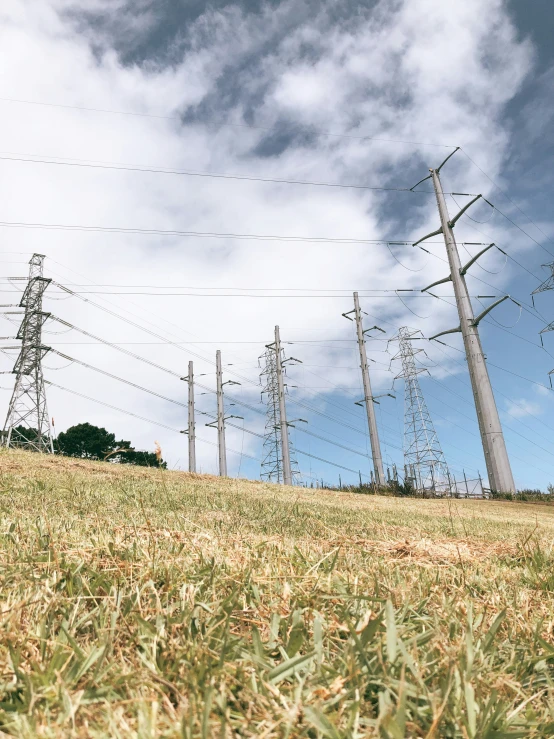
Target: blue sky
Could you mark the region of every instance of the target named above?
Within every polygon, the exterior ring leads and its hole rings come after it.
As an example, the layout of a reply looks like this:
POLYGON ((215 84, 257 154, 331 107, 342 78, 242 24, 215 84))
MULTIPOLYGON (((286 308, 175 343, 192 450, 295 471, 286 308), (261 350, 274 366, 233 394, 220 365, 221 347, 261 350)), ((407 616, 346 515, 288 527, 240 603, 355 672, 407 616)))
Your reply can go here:
MULTIPOLYGON (((462 147, 443 170, 443 184, 448 192, 481 193, 497 207, 478 204, 455 227, 463 261, 492 240, 510 254, 491 253, 471 269, 471 295, 512 295, 524 308, 506 302, 481 324, 481 334, 518 488, 554 484, 552 397, 547 373, 554 368, 554 334, 545 334, 542 348, 538 333, 554 316, 552 291, 536 296, 534 311, 530 294, 549 273, 540 266, 554 259, 552 203, 554 49, 551 43, 554 14, 551 4, 472 0, 447 5, 436 0, 354 4, 278 2, 151 3, 59 0, 30 3, 9 0, 0 11, 4 76, 0 84, 2 148, 0 183, 2 222, 303 237, 285 241, 16 227, 3 227, 0 272, 4 290, 16 289, 5 278, 25 274, 25 262, 34 250, 46 255, 46 274, 83 295, 69 298, 53 286, 46 307, 56 316, 179 373, 192 358, 204 384, 213 389, 215 349, 221 348, 228 378, 241 382, 233 395, 261 411, 258 359, 278 323, 287 352, 304 362, 289 370, 289 415, 308 419, 308 430, 333 444, 298 431, 292 433, 305 481, 351 482, 370 471, 363 410, 353 404, 361 392, 353 328, 340 315, 352 308, 351 291, 359 290, 367 321, 387 329, 368 344, 375 392, 387 392, 400 368, 393 361, 397 327, 407 325, 429 335, 456 325, 449 286, 440 287, 444 299, 396 297, 394 290, 420 288, 445 275, 444 246, 435 238, 430 255, 409 246, 311 241, 306 238, 412 241, 439 226, 433 194, 365 190, 344 185, 409 189, 456 146, 462 147), (166 169, 338 184, 333 187, 197 177, 101 168, 98 164, 166 169)), ((420 380, 447 459, 457 478, 486 473, 460 340, 455 336, 445 339, 450 348, 426 342, 419 360, 431 373, 420 380)), ((159 441, 171 466, 186 468, 186 437, 51 386, 48 401, 58 431, 84 419, 105 426, 145 449, 159 441)), ((51 382, 178 430, 186 425, 184 409, 51 354, 44 373, 51 382)), ((60 351, 171 398, 184 401, 187 388, 170 375, 52 322, 44 340, 60 351)), ((377 407, 385 463, 402 465, 403 382, 395 381, 396 400, 387 398, 377 407)), ((229 428, 229 473, 259 476, 260 438, 229 428)), ((199 427, 199 459, 204 471, 216 472, 215 432, 199 427)), ((263 414, 230 406, 252 432, 263 433, 263 414)), ((3 374, 0 402, 6 410, 12 380, 3 374)), ((214 397, 198 395, 198 409, 213 413, 214 397)), ((448 203, 452 216, 468 198, 453 195, 448 203)), ((1 355, 2 371, 11 368, 14 352, 1 355)), ((4 317, 2 336, 15 335, 15 329, 4 317)), ((491 300, 474 298, 476 313, 491 300)))

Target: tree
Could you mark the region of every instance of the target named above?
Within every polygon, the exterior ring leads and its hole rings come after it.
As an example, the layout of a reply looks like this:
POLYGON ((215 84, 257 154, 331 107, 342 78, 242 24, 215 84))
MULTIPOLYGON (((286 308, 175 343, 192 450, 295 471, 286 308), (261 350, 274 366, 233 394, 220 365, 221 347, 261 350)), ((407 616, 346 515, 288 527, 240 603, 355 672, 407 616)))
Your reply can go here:
MULTIPOLYGON (((116 441, 115 434, 109 432, 104 428, 98 427, 88 423, 82 423, 71 427, 65 432, 60 432, 55 446, 60 453, 67 456, 91 459, 103 459, 117 450, 130 448, 130 441, 116 441)), ((119 461, 115 459, 111 461, 119 461)))
POLYGON ((158 459, 156 452, 138 451, 131 447, 129 451, 121 454, 120 462, 140 466, 159 467, 166 469, 168 464, 162 459, 158 459))
POLYGON ((104 428, 98 427, 88 423, 82 423, 71 427, 65 432, 61 432, 58 436, 55 447, 57 452, 67 456, 90 459, 109 461, 113 463, 117 463, 166 468, 167 464, 154 452, 138 451, 131 445, 130 441, 116 440, 115 434, 109 432, 104 428))

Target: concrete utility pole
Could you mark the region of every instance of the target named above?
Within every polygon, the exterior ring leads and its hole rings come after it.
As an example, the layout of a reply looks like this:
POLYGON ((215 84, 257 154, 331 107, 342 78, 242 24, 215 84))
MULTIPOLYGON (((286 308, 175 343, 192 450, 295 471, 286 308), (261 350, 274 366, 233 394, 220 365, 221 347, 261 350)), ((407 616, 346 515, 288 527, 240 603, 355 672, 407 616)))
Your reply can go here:
POLYGON ((219 463, 219 475, 223 477, 227 476, 226 444, 225 441, 225 424, 223 394, 222 367, 221 360, 221 351, 217 349, 216 356, 216 372, 217 394, 217 419, 218 441, 219 463))
POLYGON ((444 237, 450 268, 450 277, 445 280, 452 280, 460 321, 460 327, 454 330, 462 333, 486 464, 491 491, 499 492, 515 492, 515 486, 501 425, 477 327, 480 320, 489 309, 475 319, 464 275, 467 268, 462 268, 452 226, 461 214, 451 221, 448 212, 439 174, 440 168, 431 170, 431 177, 435 191, 441 222, 441 230, 444 237))
POLYGON ((371 446, 375 477, 377 485, 386 485, 376 419, 374 403, 371 386, 362 320, 362 316, 359 303, 358 292, 354 292, 354 309, 360 358, 360 363, 362 375, 364 392, 364 400, 366 408, 369 434, 371 446))
POLYGON ((189 360, 188 369, 188 376, 180 378, 188 383, 188 425, 187 429, 180 432, 188 435, 188 450, 189 472, 196 473, 195 432, 195 418, 194 395, 194 385, 193 362, 189 360))
POLYGON ((293 485, 291 466, 286 409, 283 374, 282 355, 279 326, 275 326, 275 346, 278 387, 279 409, 281 434, 283 479, 285 485, 293 485))
POLYGON ((189 360, 188 369, 188 446, 189 468, 189 472, 195 473, 196 471, 195 429, 195 418, 194 395, 194 385, 193 362, 189 360))

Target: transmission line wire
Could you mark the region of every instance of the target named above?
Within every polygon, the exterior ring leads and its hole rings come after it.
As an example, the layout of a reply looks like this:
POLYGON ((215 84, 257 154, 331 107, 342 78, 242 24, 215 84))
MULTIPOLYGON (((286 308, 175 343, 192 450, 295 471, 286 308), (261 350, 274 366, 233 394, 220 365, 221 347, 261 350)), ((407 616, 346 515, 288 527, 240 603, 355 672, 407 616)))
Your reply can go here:
MULTIPOLYGON (((53 352, 62 358, 68 360, 72 363, 77 363, 84 367, 102 374, 137 389, 164 400, 180 406, 186 408, 187 404, 168 397, 124 378, 80 360, 54 349, 53 352)), ((300 431, 333 445, 367 458, 367 455, 345 446, 332 441, 305 429, 299 429, 300 431)), ((226 398, 231 401, 262 415, 264 415, 262 411, 243 401, 226 393, 226 398)), ((238 429, 262 439, 264 439, 263 435, 227 421, 227 425, 238 429)), ((195 382, 195 386, 213 393, 214 391, 201 383, 195 382)), ((217 417, 204 411, 197 411, 201 414, 212 418, 217 417)))
MULTIPOLYGON (((157 119, 174 120, 184 123, 181 115, 161 115, 137 112, 115 110, 55 103, 27 100, 5 97, 1 97, 0 101, 19 104, 32 105, 56 108, 69 109, 91 112, 157 119)), ((334 133, 317 131, 317 136, 357 140, 370 140, 391 143, 396 143, 444 148, 455 148, 454 146, 442 144, 426 142, 419 142, 406 140, 386 139, 377 137, 334 133)), ((228 127, 263 131, 273 133, 277 131, 277 127, 263 127, 245 123, 241 124, 220 121, 216 125, 223 127, 228 127)))
POLYGON ((486 173, 468 154, 462 146, 460 149, 470 162, 481 171, 481 172, 493 185, 499 191, 518 209, 520 213, 528 219, 530 223, 550 241, 550 239, 546 233, 533 221, 529 215, 525 213, 517 203, 486 173))
MULTIPOLYGON (((79 392, 64 387, 58 384, 45 380, 45 383, 51 386, 61 390, 83 398, 90 401, 104 406, 122 413, 180 434, 179 430, 157 421, 152 420, 139 415, 132 412, 91 397, 79 392)), ((201 437, 196 436, 197 440, 201 441, 204 443, 217 447, 216 442, 211 442, 201 437)), ((227 446, 227 451, 240 455, 242 453, 227 446)), ((243 455, 257 462, 261 461, 257 458, 245 453, 243 455)))
POLYGON ((52 158, 30 158, 37 156, 32 154, 19 156, 0 154, 0 160, 15 162, 40 164, 115 171, 151 173, 196 177, 269 183, 313 186, 322 187, 352 189, 376 191, 403 192, 413 194, 434 194, 434 190, 413 190, 409 188, 373 186, 350 183, 334 183, 318 181, 297 180, 236 174, 205 172, 190 170, 180 170, 129 164, 125 165, 97 162, 93 160, 71 160, 65 157, 63 161, 52 158))
MULTIPOLYGON (((299 242, 314 243, 330 243, 362 245, 376 245, 385 244, 413 246, 412 242, 408 240, 389 241, 382 239, 364 239, 337 237, 316 237, 276 235, 268 234, 247 234, 205 231, 188 231, 109 226, 56 224, 48 223, 14 222, 0 221, 0 227, 7 227, 36 229, 112 233, 125 233, 166 236, 200 237, 230 239, 262 241, 274 241, 295 243, 299 242)), ((442 242, 425 242, 429 243, 444 243, 442 242)))

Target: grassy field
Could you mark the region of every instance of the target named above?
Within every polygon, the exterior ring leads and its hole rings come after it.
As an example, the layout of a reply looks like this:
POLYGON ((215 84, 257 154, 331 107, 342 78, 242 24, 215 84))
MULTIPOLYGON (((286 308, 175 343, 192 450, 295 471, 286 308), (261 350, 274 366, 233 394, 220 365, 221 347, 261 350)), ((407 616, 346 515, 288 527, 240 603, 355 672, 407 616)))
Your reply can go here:
POLYGON ((5 450, 0 452, 1 559, 0 578, 0 733, 21 737, 326 737, 455 737, 489 739, 554 736, 554 557, 550 549, 554 534, 554 507, 534 504, 482 501, 413 500, 278 487, 260 483, 54 458, 5 450))

